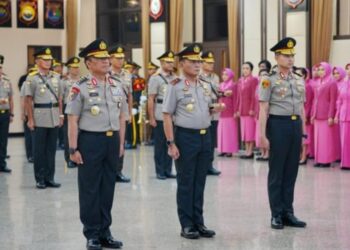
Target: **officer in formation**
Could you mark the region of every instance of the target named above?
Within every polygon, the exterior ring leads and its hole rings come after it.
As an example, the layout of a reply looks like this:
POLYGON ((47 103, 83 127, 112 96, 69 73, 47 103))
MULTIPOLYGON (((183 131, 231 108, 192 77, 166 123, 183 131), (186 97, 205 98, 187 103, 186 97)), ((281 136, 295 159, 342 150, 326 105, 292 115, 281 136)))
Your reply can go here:
MULTIPOLYGON (((52 64, 52 70, 58 74, 60 75, 60 79, 63 79, 63 65, 62 61, 59 60, 54 58, 52 64)), ((64 149, 64 126, 60 126, 58 130, 58 145, 59 149, 64 149)), ((63 81, 61 81, 61 84, 63 84, 63 81)), ((63 88, 63 85, 62 86, 63 88)))
POLYGON ((275 55, 277 66, 276 70, 267 77, 262 78, 259 88, 260 114, 259 114, 261 138, 261 146, 266 149, 270 149, 268 181, 268 192, 270 205, 272 216, 271 223, 271 227, 275 229, 283 229, 284 226, 301 227, 305 227, 306 223, 297 219, 294 215, 293 203, 295 183, 297 178, 302 140, 305 136, 304 115, 305 89, 304 82, 299 76, 292 72, 292 68, 294 64, 295 47, 296 43, 295 39, 287 37, 278 42, 271 50, 275 55))
POLYGON ((11 169, 7 167, 6 159, 7 153, 8 136, 9 132, 9 126, 12 121, 14 116, 13 111, 14 111, 13 92, 12 85, 9 79, 3 72, 4 56, 0 55, 0 172, 11 173, 11 169))
POLYGON ((161 180, 165 180, 167 178, 173 178, 177 177, 172 173, 172 158, 168 154, 168 148, 166 142, 166 138, 164 133, 163 122, 163 114, 162 112, 164 96, 165 96, 168 86, 176 77, 172 72, 173 70, 175 58, 174 57, 174 52, 169 50, 157 58, 160 62, 161 69, 157 73, 150 77, 148 84, 148 111, 150 119, 150 124, 153 128, 154 142, 154 158, 156 174, 156 177, 161 180))
MULTIPOLYGON (((121 83, 128 105, 128 114, 125 119, 127 124, 130 123, 130 117, 132 106, 132 91, 131 74, 126 71, 123 67, 125 62, 125 55, 124 53, 125 49, 120 46, 116 45, 110 47, 109 50, 111 67, 110 72, 111 76, 118 79, 121 83)), ((124 162, 124 154, 118 158, 117 168, 116 181, 123 183, 130 183, 130 178, 126 176, 122 173, 124 162)))
MULTIPOLYGON (((203 61, 202 65, 202 69, 200 75, 201 80, 206 81, 209 85, 212 91, 212 103, 218 103, 219 93, 219 88, 220 80, 217 74, 214 73, 214 65, 215 61, 214 54, 211 50, 207 52, 203 52, 201 56, 203 61)), ((218 176, 222 173, 214 167, 213 164, 215 152, 215 148, 217 147, 217 130, 219 117, 219 113, 213 113, 212 118, 210 129, 211 131, 212 153, 211 162, 211 166, 208 171, 208 175, 214 175, 218 176)))
POLYGON ((80 218, 84 227, 83 232, 87 240, 87 249, 99 250, 103 247, 110 248, 121 248, 123 244, 113 238, 110 229, 112 219, 111 215, 115 186, 116 166, 118 161, 118 157, 123 155, 124 151, 125 118, 128 114, 128 108, 122 82, 110 75, 110 64, 107 43, 101 39, 97 39, 84 48, 78 56, 83 57, 90 74, 73 85, 66 110, 68 117, 70 156, 73 161, 79 165, 78 170, 79 203, 80 207, 80 218))
POLYGON ((23 84, 26 80, 29 74, 34 72, 37 71, 37 67, 32 65, 33 66, 28 66, 28 69, 26 74, 20 77, 18 84, 18 85, 20 92, 21 113, 21 118, 23 122, 24 135, 25 145, 26 156, 29 163, 34 163, 34 141, 33 136, 34 138, 33 132, 29 129, 27 124, 28 120, 28 116, 25 107, 25 96, 24 92, 25 88, 24 87, 25 85, 23 84))
POLYGON ((205 227, 203 215, 204 191, 207 173, 211 165, 211 141, 210 128, 213 111, 219 111, 218 105, 213 105, 211 96, 212 92, 210 85, 198 78, 200 71, 202 60, 200 56, 201 48, 199 44, 191 44, 178 53, 183 74, 183 78, 177 78, 170 83, 163 102, 163 117, 165 134, 167 139, 168 151, 169 155, 174 159, 177 173, 177 209, 180 222, 182 228, 181 233, 182 237, 190 239, 196 239, 200 237, 213 237, 215 232, 205 227), (174 127, 173 126, 173 117, 174 119, 174 127))
MULTIPOLYGON (((67 73, 67 77, 62 81, 63 91, 63 112, 65 109, 67 104, 70 91, 72 85, 80 80, 80 59, 77 57, 72 57, 65 64, 68 70, 67 73)), ((68 132, 68 121, 67 116, 65 113, 63 128, 64 138, 64 155, 66 163, 68 168, 72 168, 76 167, 76 164, 72 161, 70 160, 69 153, 68 132)))
POLYGON ((58 127, 63 125, 64 116, 62 112, 62 86, 60 81, 60 75, 50 70, 52 61, 53 60, 50 48, 40 48, 34 54, 35 58, 35 62, 39 70, 29 74, 24 85, 24 94, 26 97, 26 109, 28 117, 28 127, 34 131, 34 168, 36 184, 36 188, 43 189, 50 187, 57 188, 61 186, 60 184, 55 182, 54 178, 55 170, 55 165, 56 145, 58 134, 58 127))

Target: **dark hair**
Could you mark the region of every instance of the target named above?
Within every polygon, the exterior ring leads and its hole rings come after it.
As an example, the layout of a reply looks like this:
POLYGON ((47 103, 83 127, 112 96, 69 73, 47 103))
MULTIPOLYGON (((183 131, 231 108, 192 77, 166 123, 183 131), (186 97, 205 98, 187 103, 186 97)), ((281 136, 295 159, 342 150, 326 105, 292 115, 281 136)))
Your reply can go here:
POLYGON ((251 62, 247 61, 248 62, 244 62, 243 65, 246 64, 250 67, 251 71, 253 71, 254 67, 254 66, 251 62))
POLYGON ((345 69, 347 69, 350 65, 350 63, 348 63, 347 65, 346 63, 345 69))
POLYGON ((297 69, 301 72, 303 78, 306 79, 308 75, 308 70, 307 72, 306 68, 302 67, 297 69))
POLYGON ((261 60, 258 65, 260 68, 261 63, 262 65, 263 63, 270 72, 272 66, 270 62, 269 61, 264 59, 265 60, 261 60))
POLYGON ((258 75, 260 76, 261 73, 265 72, 269 74, 269 70, 267 69, 262 69, 260 70, 258 75))

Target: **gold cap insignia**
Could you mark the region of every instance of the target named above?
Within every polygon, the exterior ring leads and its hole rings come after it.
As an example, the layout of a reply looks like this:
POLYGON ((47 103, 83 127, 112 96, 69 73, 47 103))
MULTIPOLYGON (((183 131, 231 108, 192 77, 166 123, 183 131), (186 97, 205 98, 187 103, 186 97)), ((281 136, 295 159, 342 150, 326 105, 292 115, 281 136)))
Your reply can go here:
POLYGON ((197 46, 196 45, 193 49, 193 50, 195 53, 199 53, 200 52, 200 48, 197 46))
POLYGON ((208 55, 209 58, 213 58, 213 54, 210 52, 208 55))
POLYGON ((117 48, 117 53, 122 53, 123 51, 124 50, 120 47, 117 48))
POLYGON ((287 47, 289 48, 293 48, 294 46, 294 44, 292 40, 290 40, 289 42, 288 40, 287 47))
POLYGON ((78 63, 78 59, 76 57, 74 60, 74 63, 78 63))
POLYGON ((48 47, 45 51, 46 54, 49 55, 51 54, 51 51, 48 47))
POLYGON ((102 41, 99 45, 99 47, 101 50, 105 50, 107 47, 106 43, 102 41))
POLYGON ((174 56, 174 55, 171 51, 168 55, 169 58, 173 58, 174 56))

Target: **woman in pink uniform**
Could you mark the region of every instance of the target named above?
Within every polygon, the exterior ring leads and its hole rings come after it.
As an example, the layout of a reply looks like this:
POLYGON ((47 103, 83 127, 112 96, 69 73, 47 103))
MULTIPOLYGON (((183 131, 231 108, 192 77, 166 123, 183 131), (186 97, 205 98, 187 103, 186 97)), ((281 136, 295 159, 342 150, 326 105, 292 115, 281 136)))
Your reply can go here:
POLYGON ((306 130, 307 137, 308 138, 303 141, 303 146, 299 164, 302 165, 306 165, 307 163, 307 159, 310 145, 313 140, 313 127, 310 121, 311 119, 311 113, 314 96, 314 91, 312 86, 312 82, 310 78, 310 71, 306 68, 300 68, 296 71, 304 78, 305 83, 306 97, 306 101, 304 105, 305 114, 306 130))
MULTIPOLYGON (((255 159, 258 161, 268 161, 269 155, 269 150, 262 148, 260 148, 260 128, 258 125, 259 123, 259 89, 257 86, 256 90, 255 99, 256 97, 255 103, 256 101, 255 112, 256 125, 255 138, 255 146, 260 149, 260 156, 259 156, 255 159)), ((267 77, 269 74, 269 70, 267 69, 261 69, 259 72, 259 79, 260 81, 263 77, 267 77)))
POLYGON ((240 116, 241 139, 245 144, 245 154, 239 158, 246 159, 253 159, 254 157, 253 151, 254 147, 256 126, 255 121, 255 97, 256 89, 258 85, 258 79, 252 75, 253 68, 253 64, 249 62, 245 62, 242 66, 242 72, 243 76, 239 79, 238 90, 239 107, 238 108, 238 116, 240 116))
POLYGON ((336 149, 334 135, 334 119, 336 112, 336 104, 338 92, 337 86, 334 80, 332 80, 332 69, 329 63, 323 62, 318 65, 318 70, 320 79, 318 84, 315 88, 315 94, 314 98, 311 122, 314 122, 315 133, 314 131, 315 139, 315 167, 330 167, 331 163, 337 160, 336 149))
POLYGON ((350 138, 350 64, 346 65, 347 72, 347 76, 340 89, 338 97, 337 108, 337 112, 335 122, 340 124, 341 150, 341 169, 346 170, 350 170, 350 142, 349 144, 350 138))
POLYGON ((225 68, 222 73, 222 78, 223 82, 220 84, 219 91, 222 95, 222 96, 219 100, 220 103, 224 103, 226 107, 224 111, 221 112, 218 124, 218 148, 219 156, 223 156, 232 157, 232 153, 236 153, 239 149, 238 126, 238 122, 236 117, 234 117, 237 112, 238 108, 237 91, 237 84, 233 83, 234 74, 232 70, 228 68, 225 68))

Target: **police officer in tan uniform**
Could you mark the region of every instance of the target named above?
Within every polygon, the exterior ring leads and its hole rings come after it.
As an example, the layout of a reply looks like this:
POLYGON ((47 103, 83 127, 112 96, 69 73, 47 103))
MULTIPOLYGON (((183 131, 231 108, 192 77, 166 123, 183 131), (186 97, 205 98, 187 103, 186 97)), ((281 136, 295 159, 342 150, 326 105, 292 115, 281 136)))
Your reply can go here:
MULTIPOLYGON (((126 99, 128 103, 128 114, 126 118, 126 123, 130 123, 130 116, 132 108, 132 91, 131 74, 127 70, 123 69, 123 67, 125 60, 125 49, 118 45, 114 45, 109 48, 111 67, 110 73, 113 77, 118 79, 121 82, 126 99)), ((124 175, 122 171, 124 163, 124 154, 118 160, 117 168, 116 181, 122 183, 130 183, 130 178, 124 175)))
MULTIPOLYGON (((206 52, 203 52, 201 56, 203 60, 201 73, 199 77, 204 81, 208 82, 212 91, 212 103, 218 103, 219 94, 219 90, 220 80, 218 76, 214 71, 214 65, 215 61, 214 54, 211 50, 206 52)), ((208 175, 212 175, 217 176, 222 173, 213 166, 215 150, 217 146, 217 130, 219 117, 219 113, 214 113, 212 116, 211 126, 210 127, 211 131, 212 151, 211 166, 208 171, 208 175)))
MULTIPOLYGON (((67 104, 70 91, 72 85, 80 80, 80 59, 77 57, 71 57, 65 64, 68 70, 67 75, 67 77, 62 81, 63 91, 63 112, 65 109, 67 104)), ((72 161, 70 160, 69 153, 68 132, 68 121, 66 113, 65 115, 63 128, 64 138, 64 148, 65 146, 64 154, 65 160, 68 168, 72 168, 76 167, 76 164, 72 161)))
POLYGON ((12 85, 9 79, 3 72, 4 56, 0 55, 0 172, 11 173, 11 169, 8 168, 6 163, 7 149, 9 129, 9 126, 12 121, 14 116, 13 111, 14 110, 13 95, 12 85))
POLYGON ((83 57, 90 74, 73 85, 66 110, 68 118, 70 157, 78 165, 78 177, 80 217, 84 227, 83 232, 87 240, 87 249, 118 248, 122 247, 122 242, 113 239, 110 228, 112 222, 111 209, 112 209, 115 186, 116 166, 118 161, 118 157, 123 155, 124 151, 125 119, 128 113, 128 106, 120 80, 109 75, 109 68, 110 64, 107 43, 101 39, 97 39, 84 48, 78 56, 83 57))
POLYGON ((298 171, 300 154, 302 143, 302 137, 305 137, 304 115, 305 87, 303 79, 291 71, 294 64, 295 47, 296 43, 295 39, 288 37, 278 42, 271 50, 275 55, 277 66, 276 70, 267 77, 263 77, 260 84, 259 89, 260 111, 259 116, 262 148, 270 149, 268 181, 268 193, 272 217, 270 226, 274 229, 283 229, 284 226, 301 227, 305 227, 306 223, 297 219, 294 215, 293 201, 294 199, 294 189, 298 171))
MULTIPOLYGON (((170 83, 163 102, 163 110, 164 128, 167 141, 169 155, 174 159, 177 172, 177 209, 180 222, 182 228, 181 233, 182 237, 190 239, 196 239, 200 237, 213 237, 215 232, 207 229, 204 223, 203 213, 204 191, 207 173, 211 163, 211 137, 210 133, 211 117, 213 107, 211 95, 211 89, 208 83, 200 80, 198 76, 200 72, 201 64, 202 60, 200 56, 201 48, 199 44, 191 44, 178 53, 183 73, 183 78, 177 78, 170 83)), ((214 106, 214 110, 218 110, 217 106, 214 106)))
POLYGON ((52 61, 52 56, 50 48, 44 48, 37 50, 34 54, 36 63, 39 70, 29 74, 24 85, 24 93, 26 97, 26 108, 28 116, 28 127, 34 131, 34 167, 36 187, 43 190, 47 187, 57 188, 62 186, 54 181, 55 167, 56 144, 58 135, 58 127, 63 125, 64 116, 62 112, 62 90, 60 80, 60 75, 50 70, 52 61))
POLYGON ((158 179, 163 180, 167 178, 173 178, 177 177, 172 173, 172 158, 168 155, 167 150, 166 138, 164 133, 163 122, 163 116, 162 112, 164 96, 166 92, 168 85, 177 77, 172 73, 173 69, 175 60, 173 51, 167 51, 156 59, 160 60, 161 68, 157 73, 150 77, 148 85, 148 111, 150 119, 150 124, 153 128, 154 142, 154 160, 155 164, 156 176, 158 179))

